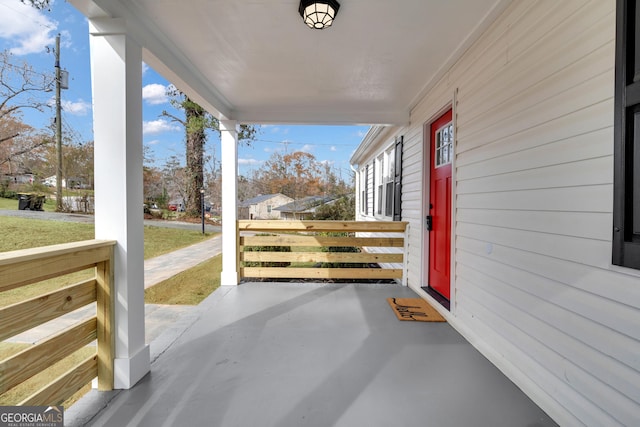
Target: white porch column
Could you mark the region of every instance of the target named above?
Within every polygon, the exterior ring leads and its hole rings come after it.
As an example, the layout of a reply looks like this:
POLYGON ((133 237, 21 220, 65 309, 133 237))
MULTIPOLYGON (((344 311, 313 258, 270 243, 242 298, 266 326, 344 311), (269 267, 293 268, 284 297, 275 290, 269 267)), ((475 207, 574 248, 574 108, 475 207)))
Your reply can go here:
POLYGON ((237 126, 237 122, 230 120, 220 120, 221 144, 222 186, 222 262, 221 285, 226 286, 234 286, 238 284, 239 278, 238 274, 237 255, 238 250, 236 237, 237 229, 237 177, 238 173, 237 126))
POLYGON ((124 20, 96 19, 90 21, 90 40, 94 123, 95 189, 95 235, 97 239, 113 239, 118 241, 115 251, 114 273, 115 299, 115 345, 114 386, 118 389, 129 389, 150 370, 150 349, 145 343, 144 298, 143 209, 142 97, 142 49, 127 34, 124 20))

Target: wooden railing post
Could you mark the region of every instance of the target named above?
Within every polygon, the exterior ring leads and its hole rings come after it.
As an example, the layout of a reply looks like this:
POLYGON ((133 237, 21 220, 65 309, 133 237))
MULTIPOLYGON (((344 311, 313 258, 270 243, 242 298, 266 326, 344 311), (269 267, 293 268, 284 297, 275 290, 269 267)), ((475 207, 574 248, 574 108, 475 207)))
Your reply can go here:
POLYGON ((114 336, 113 331, 114 327, 113 302, 113 248, 108 260, 100 263, 96 265, 97 317, 97 334, 98 376, 98 389, 102 391, 113 389, 114 381, 114 336))
POLYGON ((240 226, 239 221, 236 221, 236 236, 235 234, 236 240, 236 255, 237 277, 237 283, 239 283, 243 277, 243 271, 245 271, 241 268, 241 264, 240 259, 241 259, 240 234, 240 226))
POLYGON ((401 282, 403 286, 408 286, 408 279, 407 275, 408 271, 408 264, 406 258, 408 252, 409 238, 409 228, 410 226, 408 222, 405 227, 404 234, 404 239, 403 270, 401 282))

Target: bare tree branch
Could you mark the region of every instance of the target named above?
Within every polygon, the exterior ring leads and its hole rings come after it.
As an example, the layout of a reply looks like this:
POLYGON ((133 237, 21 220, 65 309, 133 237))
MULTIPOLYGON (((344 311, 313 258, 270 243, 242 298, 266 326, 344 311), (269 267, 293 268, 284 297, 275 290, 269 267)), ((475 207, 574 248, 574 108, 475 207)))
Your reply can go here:
POLYGON ((7 141, 11 139, 15 138, 20 135, 19 133, 15 133, 15 134, 9 136, 1 137, 0 138, 0 143, 7 141))

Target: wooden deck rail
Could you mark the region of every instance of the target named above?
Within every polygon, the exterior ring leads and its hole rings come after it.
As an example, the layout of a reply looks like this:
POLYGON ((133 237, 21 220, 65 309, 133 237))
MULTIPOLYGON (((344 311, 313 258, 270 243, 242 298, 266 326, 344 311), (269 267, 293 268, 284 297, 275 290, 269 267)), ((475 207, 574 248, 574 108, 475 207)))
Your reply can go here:
POLYGON ((112 312, 113 254, 114 241, 93 240, 8 252, 0 253, 0 293, 9 290, 94 267, 96 276, 88 280, 45 294, 0 309, 0 342, 91 303, 97 302, 96 316, 64 330, 52 337, 20 352, 0 362, 0 394, 18 385, 97 339, 97 352, 22 401, 17 405, 58 405, 97 377, 99 390, 111 390, 113 386, 113 316, 112 312))
POLYGON ((279 278, 320 279, 401 279, 405 285, 404 251, 406 240, 407 222, 387 221, 292 221, 270 220, 240 220, 238 224, 240 278, 279 278), (403 268, 366 268, 373 264, 402 264, 403 268), (361 248, 397 248, 387 253, 367 251, 361 248), (339 247, 350 248, 357 248, 360 252, 341 252, 339 247), (240 236, 240 232, 255 231, 256 235, 240 236), (346 264, 350 267, 335 267, 331 264, 346 264), (308 263, 312 266, 289 266, 308 263))

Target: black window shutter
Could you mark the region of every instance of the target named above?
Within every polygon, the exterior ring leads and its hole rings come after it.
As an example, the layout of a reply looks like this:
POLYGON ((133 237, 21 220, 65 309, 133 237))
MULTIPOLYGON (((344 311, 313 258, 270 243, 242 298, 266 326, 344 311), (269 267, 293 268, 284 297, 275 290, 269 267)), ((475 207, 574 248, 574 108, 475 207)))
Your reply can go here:
POLYGON ((613 251, 612 264, 633 268, 640 269, 640 9, 637 5, 637 0, 617 0, 617 7, 615 94, 614 138, 614 188, 613 251))
POLYGON ((395 153, 395 163, 394 186, 394 208, 393 221, 401 221, 402 217, 401 205, 402 201, 402 164, 403 146, 403 142, 404 136, 399 136, 401 137, 396 138, 395 153))

